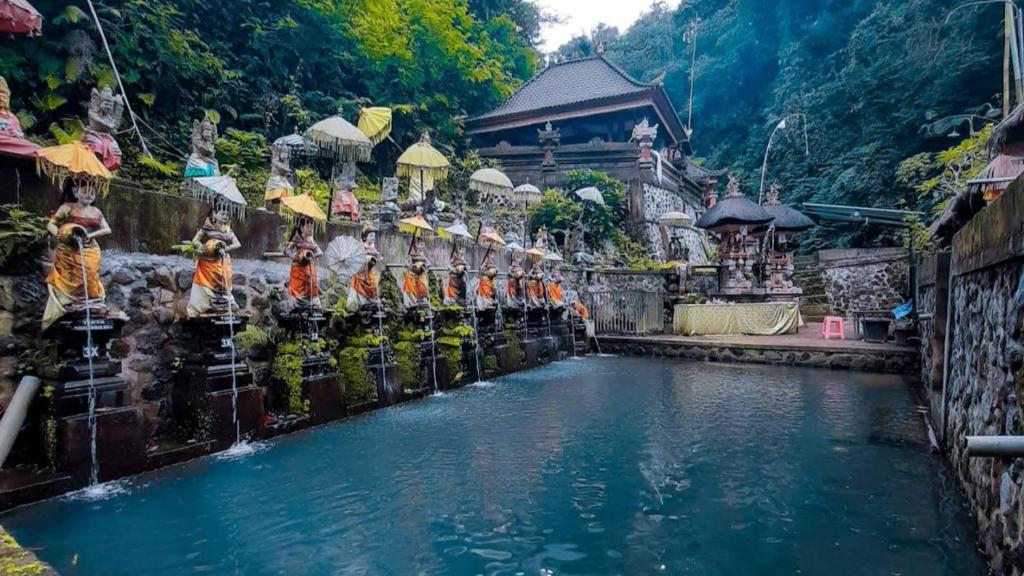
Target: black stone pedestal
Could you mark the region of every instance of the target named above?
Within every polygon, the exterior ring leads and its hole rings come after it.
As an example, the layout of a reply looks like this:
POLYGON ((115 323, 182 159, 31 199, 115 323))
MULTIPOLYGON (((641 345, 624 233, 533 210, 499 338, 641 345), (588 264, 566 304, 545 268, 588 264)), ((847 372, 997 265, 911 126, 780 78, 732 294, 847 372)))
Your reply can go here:
POLYGON ((242 358, 232 353, 231 333, 237 334, 244 330, 247 319, 243 316, 237 316, 230 320, 226 317, 208 317, 183 320, 182 351, 183 365, 176 375, 175 389, 172 395, 173 414, 183 441, 213 441, 213 451, 220 451, 228 448, 239 440, 261 438, 264 433, 264 413, 263 390, 253 384, 252 375, 242 358), (232 398, 237 392, 237 404, 232 398), (238 421, 236 427, 235 418, 236 412, 238 421))
POLYGON ((46 332, 46 337, 50 339, 49 359, 41 369, 42 380, 51 393, 32 410, 36 416, 33 420, 40 448, 39 455, 58 470, 70 476, 76 485, 85 485, 90 481, 92 461, 92 436, 89 425, 89 398, 93 394, 96 413, 96 447, 99 482, 136 474, 146 470, 146 433, 143 415, 139 408, 132 406, 127 384, 120 376, 121 362, 110 357, 109 350, 111 342, 120 332, 124 319, 95 312, 86 321, 85 312, 68 313, 46 332))
MULTIPOLYGON (((98 466, 98 481, 103 482, 140 473, 146 468, 146 444, 145 426, 141 409, 131 406, 98 409, 96 416, 96 450, 98 466)), ((58 444, 60 448, 60 469, 70 476, 76 484, 85 485, 89 483, 91 475, 91 438, 87 413, 60 418, 57 433, 58 444)))

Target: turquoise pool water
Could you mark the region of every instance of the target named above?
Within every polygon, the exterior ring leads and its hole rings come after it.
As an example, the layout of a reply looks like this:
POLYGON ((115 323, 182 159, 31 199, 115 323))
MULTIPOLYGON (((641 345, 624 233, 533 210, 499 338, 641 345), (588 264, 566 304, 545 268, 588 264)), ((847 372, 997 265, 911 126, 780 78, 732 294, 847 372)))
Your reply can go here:
POLYGON ((99 502, 56 500, 20 509, 0 518, 17 539, 66 575, 265 575, 686 574, 721 575, 833 574, 972 575, 986 572, 966 515, 941 460, 928 453, 922 422, 909 388, 895 377, 815 370, 613 358, 563 362, 501 379, 491 386, 476 386, 277 440, 260 452, 236 460, 204 459, 144 476, 132 482, 126 494, 99 502))

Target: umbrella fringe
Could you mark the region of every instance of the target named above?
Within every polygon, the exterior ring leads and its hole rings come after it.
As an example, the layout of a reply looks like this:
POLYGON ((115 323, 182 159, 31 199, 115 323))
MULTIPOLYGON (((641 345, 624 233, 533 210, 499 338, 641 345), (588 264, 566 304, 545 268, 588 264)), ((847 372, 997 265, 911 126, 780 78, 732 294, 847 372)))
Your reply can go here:
POLYGON ((442 180, 448 176, 449 166, 429 167, 423 167, 400 163, 397 165, 396 174, 400 177, 419 178, 421 171, 425 178, 431 178, 435 180, 442 180))
MULTIPOLYGON (((62 189, 66 179, 75 175, 75 174, 65 167, 54 164, 37 157, 36 161, 37 175, 43 175, 49 178, 53 184, 62 189)), ((86 181, 86 187, 95 191, 98 197, 105 198, 109 191, 110 180, 98 176, 78 175, 86 181)))
POLYGON ((195 199, 208 203, 215 204, 218 200, 226 206, 231 216, 240 222, 245 220, 245 206, 228 200, 216 192, 200 184, 193 179, 190 178, 185 180, 185 186, 195 199))
MULTIPOLYGON (((313 222, 315 231, 322 233, 326 232, 327 226, 327 220, 320 220, 303 215, 302 215, 313 222)), ((290 210, 281 214, 289 227, 293 227, 296 225, 297 213, 290 210)))
POLYGON ((311 130, 306 133, 306 138, 311 141, 316 145, 317 153, 320 157, 331 158, 340 163, 353 162, 370 162, 371 156, 372 148, 364 145, 360 145, 344 142, 340 142, 335 138, 321 132, 311 130))
POLYGON ((468 187, 471 190, 483 193, 507 196, 511 196, 513 191, 513 190, 504 186, 494 184, 486 182, 470 180, 468 187))

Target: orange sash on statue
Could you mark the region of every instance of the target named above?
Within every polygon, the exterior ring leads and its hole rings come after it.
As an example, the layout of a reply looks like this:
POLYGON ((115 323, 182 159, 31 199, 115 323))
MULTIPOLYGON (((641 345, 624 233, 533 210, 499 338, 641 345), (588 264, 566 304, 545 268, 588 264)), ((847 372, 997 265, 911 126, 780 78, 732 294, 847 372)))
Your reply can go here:
POLYGON ((564 301, 564 296, 563 289, 556 284, 552 283, 548 283, 547 287, 547 291, 548 299, 554 304, 560 304, 564 301))
POLYGON ((445 296, 446 300, 456 300, 462 298, 465 287, 464 282, 457 278, 454 274, 449 276, 445 288, 445 296))
POLYGON ((489 277, 485 276, 480 279, 478 284, 477 291, 478 296, 490 299, 494 299, 496 294, 496 288, 494 282, 494 280, 489 277))
POLYGON ((371 270, 365 270, 354 275, 351 283, 356 292, 364 298, 371 300, 378 298, 378 280, 371 270))
POLYGON ((289 293, 293 298, 300 299, 310 299, 319 297, 319 291, 316 266, 314 261, 303 264, 293 261, 290 270, 289 293))
POLYGON ((572 305, 577 315, 586 321, 590 318, 589 311, 582 303, 577 301, 572 305))
POLYGON ((542 281, 532 279, 527 281, 527 288, 529 296, 536 299, 543 300, 544 296, 544 289, 542 281))
POLYGON ((513 299, 517 299, 521 298, 521 294, 522 290, 521 285, 521 279, 509 278, 506 285, 506 294, 508 298, 513 299))
POLYGON ((408 271, 404 274, 403 287, 403 292, 412 296, 417 299, 425 299, 429 297, 429 292, 426 274, 418 275, 408 271))
POLYGON ((198 258, 196 269, 193 280, 194 283, 218 292, 230 292, 232 288, 232 268, 230 256, 225 256, 222 260, 219 256, 209 257, 204 257, 198 258))
MULTIPOLYGON (((62 243, 55 249, 53 266, 47 278, 47 282, 61 292, 75 299, 84 299, 84 294, 82 278, 82 270, 83 254, 79 252, 78 247, 71 247, 62 243)), ((84 250, 85 275, 88 283, 88 291, 90 300, 99 300, 105 298, 105 291, 99 277, 101 258, 101 250, 93 240, 84 250)))

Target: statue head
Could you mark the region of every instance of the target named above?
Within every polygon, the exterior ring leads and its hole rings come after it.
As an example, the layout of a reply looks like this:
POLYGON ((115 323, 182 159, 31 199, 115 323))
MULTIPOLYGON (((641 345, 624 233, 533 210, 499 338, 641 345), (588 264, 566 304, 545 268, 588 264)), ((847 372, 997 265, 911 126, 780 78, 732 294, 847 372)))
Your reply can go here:
POLYGON ((215 200, 214 204, 211 206, 209 214, 209 220, 216 225, 223 226, 229 223, 230 219, 230 213, 229 208, 226 202, 215 200))
POLYGON ((426 259, 423 255, 419 254, 414 254, 410 265, 410 269, 413 273, 417 275, 423 275, 426 271, 426 259))
POLYGON ((96 201, 96 189, 88 185, 86 181, 72 177, 68 177, 65 182, 65 201, 69 202, 74 201, 85 206, 90 206, 96 201))
POLYGON ((115 95, 110 87, 106 86, 102 90, 92 89, 88 112, 88 125, 91 130, 109 134, 116 131, 120 125, 124 106, 124 101, 122 95, 115 95))
POLYGON ((271 146, 272 157, 271 158, 271 171, 274 176, 286 176, 291 173, 290 158, 291 150, 285 143, 276 143, 271 146))
POLYGON ((10 101, 11 93, 7 83, 4 77, 0 76, 0 113, 6 113, 10 111, 10 101))
POLYGON ((204 118, 201 122, 193 120, 191 139, 192 149, 193 153, 201 157, 213 159, 215 154, 215 142, 218 135, 216 125, 209 118, 204 118))

